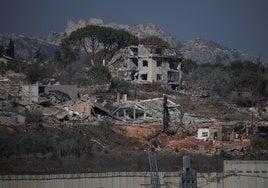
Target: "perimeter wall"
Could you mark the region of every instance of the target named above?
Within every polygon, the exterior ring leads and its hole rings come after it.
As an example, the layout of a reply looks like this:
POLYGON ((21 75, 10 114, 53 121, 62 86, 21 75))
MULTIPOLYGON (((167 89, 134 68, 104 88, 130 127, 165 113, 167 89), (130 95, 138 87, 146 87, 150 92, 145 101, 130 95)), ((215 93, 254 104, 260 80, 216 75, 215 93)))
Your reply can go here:
MULTIPOLYGON (((0 176, 0 188, 75 188, 138 188, 142 187, 146 188, 150 187, 150 172, 109 172, 107 173, 91 173, 69 174, 41 175, 4 175, 0 176)), ((268 161, 224 161, 224 173, 197 173, 197 187, 210 188, 264 188, 268 187, 268 161)), ((161 187, 170 188, 179 187, 179 172, 159 172, 159 175, 161 187)))

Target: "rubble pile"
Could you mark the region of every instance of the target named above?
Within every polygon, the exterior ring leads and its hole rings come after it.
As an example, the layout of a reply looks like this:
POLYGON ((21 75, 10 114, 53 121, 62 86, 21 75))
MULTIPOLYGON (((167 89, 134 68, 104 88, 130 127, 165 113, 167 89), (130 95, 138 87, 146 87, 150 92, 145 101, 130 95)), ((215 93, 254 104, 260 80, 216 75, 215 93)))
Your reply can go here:
MULTIPOLYGON (((0 78, 0 125, 11 130, 16 126, 23 127, 35 126, 50 127, 58 129, 71 128, 76 127, 78 131, 88 131, 87 128, 94 125, 101 127, 104 140, 113 134, 120 135, 123 141, 117 141, 127 149, 136 150, 147 147, 154 147, 158 151, 167 151, 186 152, 207 155, 221 155, 230 158, 240 158, 250 155, 251 142, 252 138, 266 138, 268 134, 268 126, 267 121, 253 121, 257 116, 254 114, 245 121, 235 121, 219 122, 216 117, 222 120, 219 115, 220 111, 215 110, 215 101, 207 103, 208 99, 203 97, 199 98, 195 96, 188 100, 187 96, 174 92, 169 98, 167 102, 170 117, 169 132, 163 132, 163 97, 150 98, 147 96, 145 100, 128 100, 127 95, 123 95, 123 100, 119 98, 115 99, 114 93, 109 93, 109 85, 92 87, 78 87, 75 85, 24 85, 20 81, 24 79, 24 75, 14 73, 10 72, 0 78), (116 110, 111 113, 104 107, 107 102, 116 110), (104 92, 106 96, 100 99, 99 95, 104 95, 104 92), (210 115, 213 110, 215 112, 212 118, 210 115), (133 143, 139 146, 131 147, 133 143)), ((90 129, 90 134, 94 135, 94 140, 102 146, 103 141, 99 141, 99 135, 90 129)), ((235 111, 230 104, 229 108, 235 111)), ((109 141, 105 146, 109 146, 109 141)), ((220 101, 216 104, 222 104, 220 101)), ((223 114, 224 117, 229 114, 223 114)))
MULTIPOLYGON (((161 122, 163 117, 162 113, 163 109, 163 98, 152 98, 154 99, 150 99, 139 101, 123 101, 119 106, 112 114, 116 116, 126 122, 130 122, 134 124, 139 124, 152 123, 161 122)), ((179 105, 175 103, 170 100, 168 100, 168 104, 167 104, 169 109, 170 117, 171 122, 177 123, 181 121, 180 116, 181 118, 181 113, 178 108, 179 108, 179 105)))

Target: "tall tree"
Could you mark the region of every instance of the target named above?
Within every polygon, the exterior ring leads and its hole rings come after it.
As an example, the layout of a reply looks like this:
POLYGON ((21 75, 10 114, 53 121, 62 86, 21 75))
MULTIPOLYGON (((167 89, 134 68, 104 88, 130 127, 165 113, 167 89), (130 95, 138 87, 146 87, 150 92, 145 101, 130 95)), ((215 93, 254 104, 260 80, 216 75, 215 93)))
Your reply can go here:
POLYGON ((12 58, 16 57, 15 56, 15 54, 14 43, 12 39, 10 39, 9 42, 8 48, 6 50, 6 55, 12 58))
POLYGON ((190 59, 184 59, 182 62, 182 70, 185 74, 189 74, 188 73, 193 71, 194 70, 198 67, 196 62, 190 59))
POLYGON ((1 58, 4 54, 4 50, 5 52, 4 47, 5 46, 0 45, 0 56, 1 58))
POLYGON ((115 40, 115 42, 117 49, 118 50, 125 47, 138 42, 138 38, 128 32, 124 30, 116 30, 113 32, 113 36, 115 40))
POLYGON ((168 108, 167 96, 165 95, 164 94, 163 107, 163 131, 167 133, 169 125, 170 117, 169 111, 168 108))
POLYGON ((61 42, 58 48, 55 50, 54 59, 57 63, 64 66, 65 67, 72 62, 77 60, 79 57, 79 51, 78 47, 74 45, 72 41, 68 40, 70 39, 66 37, 61 42))
POLYGON ((111 28, 93 25, 89 25, 85 27, 84 27, 72 32, 68 38, 69 41, 80 50, 84 50, 90 58, 91 55, 91 64, 94 65, 95 63, 93 59, 96 54, 101 48, 104 49, 104 52, 106 56, 108 50, 112 50, 112 48, 116 48, 118 50, 125 47, 138 42, 138 38, 124 30, 116 30, 111 28))
POLYGON ((99 36, 101 28, 100 26, 90 25, 89 24, 88 26, 81 28, 71 33, 69 37, 70 40, 76 42, 78 46, 82 47, 85 52, 89 55, 90 53, 95 54, 95 53, 99 46, 100 41, 99 40, 99 36))

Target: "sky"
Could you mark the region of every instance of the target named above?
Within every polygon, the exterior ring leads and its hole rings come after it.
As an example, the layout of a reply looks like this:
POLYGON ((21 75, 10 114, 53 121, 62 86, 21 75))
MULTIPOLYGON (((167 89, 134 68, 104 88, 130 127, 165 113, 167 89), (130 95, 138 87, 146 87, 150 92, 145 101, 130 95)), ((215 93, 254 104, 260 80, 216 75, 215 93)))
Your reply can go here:
POLYGON ((50 31, 55 31, 62 32, 66 30, 68 20, 72 20, 76 22, 82 19, 87 20, 91 18, 97 18, 101 19, 106 23, 115 22, 120 24, 135 25, 152 23, 164 31, 165 33, 174 37, 180 41, 184 41, 199 38, 214 41, 227 47, 236 49, 268 59, 268 0, 165 0, 69 0, 1 0, 0 5, 0 33, 11 33, 47 37, 50 31))

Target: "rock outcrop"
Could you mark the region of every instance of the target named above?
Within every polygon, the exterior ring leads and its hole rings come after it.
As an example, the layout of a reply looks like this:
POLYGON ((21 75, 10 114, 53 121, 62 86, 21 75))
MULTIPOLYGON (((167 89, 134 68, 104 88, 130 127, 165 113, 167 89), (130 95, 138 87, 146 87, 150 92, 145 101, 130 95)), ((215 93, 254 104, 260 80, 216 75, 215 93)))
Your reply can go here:
POLYGON ((168 42, 171 46, 171 47, 176 48, 180 45, 180 44, 181 43, 174 38, 165 34, 162 30, 151 23, 149 23, 145 26, 141 24, 131 26, 129 25, 120 24, 113 22, 105 24, 102 19, 101 19, 92 18, 87 21, 83 19, 79 20, 76 24, 74 21, 70 20, 68 22, 67 27, 65 31, 68 36, 72 31, 74 31, 87 25, 96 25, 113 28, 114 29, 122 29, 138 37, 138 38, 142 38, 150 36, 156 36, 168 42))

